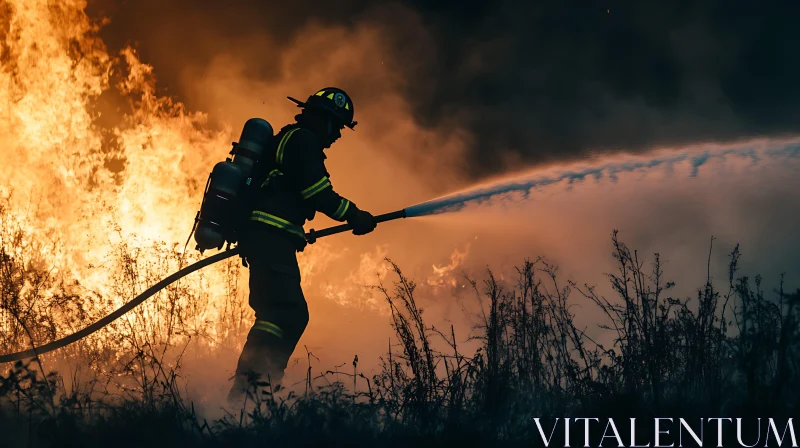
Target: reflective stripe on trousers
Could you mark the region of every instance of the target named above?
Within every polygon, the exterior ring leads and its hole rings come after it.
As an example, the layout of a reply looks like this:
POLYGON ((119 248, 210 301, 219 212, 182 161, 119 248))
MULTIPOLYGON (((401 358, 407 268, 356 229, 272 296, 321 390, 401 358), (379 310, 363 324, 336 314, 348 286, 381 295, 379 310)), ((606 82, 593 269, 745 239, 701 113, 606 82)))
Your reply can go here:
POLYGON ((283 340, 283 330, 278 326, 270 322, 262 320, 257 320, 254 325, 252 329, 260 330, 271 334, 283 340))

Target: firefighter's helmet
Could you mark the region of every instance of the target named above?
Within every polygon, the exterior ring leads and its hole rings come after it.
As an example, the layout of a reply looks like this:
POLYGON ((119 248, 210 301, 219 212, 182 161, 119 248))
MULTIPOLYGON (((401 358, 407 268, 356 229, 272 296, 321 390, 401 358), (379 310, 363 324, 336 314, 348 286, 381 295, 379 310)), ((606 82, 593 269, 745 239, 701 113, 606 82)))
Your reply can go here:
POLYGON ((287 98, 297 104, 299 107, 321 111, 332 116, 343 125, 353 129, 358 122, 353 121, 354 115, 354 108, 352 100, 343 90, 333 87, 327 87, 312 95, 304 102, 288 96, 287 98))

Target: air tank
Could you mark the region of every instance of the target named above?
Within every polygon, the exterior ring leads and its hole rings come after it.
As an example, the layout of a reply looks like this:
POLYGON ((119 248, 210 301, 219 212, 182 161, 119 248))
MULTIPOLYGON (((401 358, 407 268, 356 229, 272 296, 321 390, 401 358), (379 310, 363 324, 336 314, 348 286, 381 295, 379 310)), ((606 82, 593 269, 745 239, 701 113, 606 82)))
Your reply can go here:
POLYGON ((233 162, 241 168, 244 175, 249 177, 255 164, 265 152, 268 145, 272 143, 274 132, 272 126, 265 120, 258 118, 252 118, 245 123, 243 130, 238 143, 234 143, 234 148, 231 153, 234 155, 233 162))
POLYGON ((234 142, 230 154, 234 156, 216 164, 209 177, 200 210, 196 219, 197 226, 194 235, 197 245, 196 249, 202 252, 214 248, 221 249, 226 242, 231 243, 237 242, 237 234, 248 213, 247 191, 250 184, 254 166, 273 142, 273 127, 266 121, 259 118, 252 118, 246 122, 238 142, 234 142))

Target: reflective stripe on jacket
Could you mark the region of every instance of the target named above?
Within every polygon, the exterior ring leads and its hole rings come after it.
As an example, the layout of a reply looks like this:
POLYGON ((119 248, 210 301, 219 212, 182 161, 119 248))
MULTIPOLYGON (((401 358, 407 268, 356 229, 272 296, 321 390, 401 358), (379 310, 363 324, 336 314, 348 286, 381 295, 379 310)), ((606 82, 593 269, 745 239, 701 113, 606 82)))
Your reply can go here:
POLYGON ((282 128, 276 137, 277 144, 274 150, 274 157, 267 153, 265 162, 259 169, 263 178, 258 180, 260 187, 254 209, 249 219, 254 226, 266 226, 284 231, 303 241, 297 241, 300 247, 305 246, 305 235, 303 229, 306 220, 312 220, 317 210, 340 222, 348 220, 357 210, 356 205, 335 192, 324 163, 325 157, 323 145, 312 131, 296 124, 282 128))

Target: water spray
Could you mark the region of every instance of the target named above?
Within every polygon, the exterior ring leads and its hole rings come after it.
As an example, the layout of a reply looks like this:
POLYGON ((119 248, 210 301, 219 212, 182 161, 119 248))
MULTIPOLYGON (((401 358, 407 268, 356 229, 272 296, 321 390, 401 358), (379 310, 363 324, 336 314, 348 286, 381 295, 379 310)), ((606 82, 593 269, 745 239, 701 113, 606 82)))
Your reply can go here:
POLYGON ((800 142, 793 141, 788 144, 769 148, 760 148, 758 144, 746 144, 726 149, 714 150, 674 152, 654 157, 633 157, 609 163, 563 170, 547 175, 540 174, 524 175, 478 186, 406 208, 406 217, 413 217, 459 211, 469 204, 480 204, 500 196, 513 193, 521 193, 526 200, 534 189, 562 182, 566 182, 570 184, 594 177, 598 180, 606 178, 614 182, 619 174, 661 167, 671 168, 678 164, 688 162, 691 168, 689 177, 697 177, 701 166, 715 159, 724 159, 729 156, 734 156, 750 159, 754 165, 763 159, 783 161, 800 157, 800 142))

